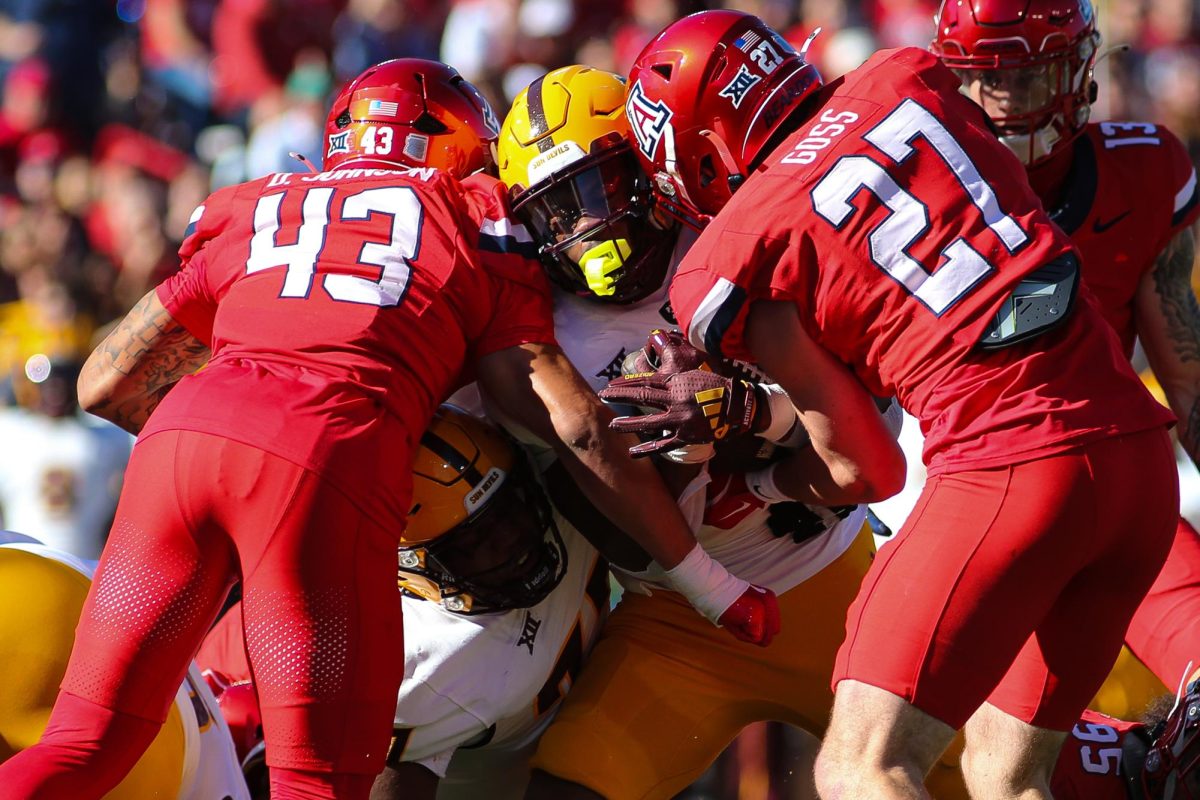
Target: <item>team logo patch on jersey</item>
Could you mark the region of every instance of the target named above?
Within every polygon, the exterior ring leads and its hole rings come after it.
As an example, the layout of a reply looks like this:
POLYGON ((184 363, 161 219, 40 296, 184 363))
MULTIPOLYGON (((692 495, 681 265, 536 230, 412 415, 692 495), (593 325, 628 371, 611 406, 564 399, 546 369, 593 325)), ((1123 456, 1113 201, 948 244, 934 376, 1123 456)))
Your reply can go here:
POLYGON ((328 136, 329 144, 326 157, 349 152, 349 139, 351 131, 348 130, 328 136))
POLYGON ((622 347, 617 354, 603 369, 596 373, 596 377, 600 378, 604 378, 610 381, 622 376, 622 366, 627 353, 626 349, 622 347))
POLYGON ((533 654, 535 640, 541 625, 541 621, 533 617, 530 611, 526 609, 522 632, 516 644, 517 647, 526 646, 530 654, 533 654))
POLYGON ((677 325, 678 323, 672 307, 670 301, 668 301, 658 310, 659 316, 672 325, 677 325))
POLYGON ((742 64, 733 78, 719 93, 720 96, 729 98, 734 108, 738 108, 744 99, 749 89, 762 80, 761 76, 753 74, 747 69, 746 65, 742 64))
POLYGON ((660 141, 667 135, 674 134, 669 123, 673 113, 666 104, 660 101, 654 103, 647 97, 638 81, 633 85, 626 103, 626 111, 629 123, 641 150, 649 159, 653 159, 660 141))

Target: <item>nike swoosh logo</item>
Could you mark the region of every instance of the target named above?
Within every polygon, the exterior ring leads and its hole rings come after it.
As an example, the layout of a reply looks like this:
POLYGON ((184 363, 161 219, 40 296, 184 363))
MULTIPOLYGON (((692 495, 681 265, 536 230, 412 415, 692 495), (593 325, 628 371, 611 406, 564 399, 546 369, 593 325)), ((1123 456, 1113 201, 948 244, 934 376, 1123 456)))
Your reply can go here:
POLYGON ((1096 233, 1102 233, 1115 225, 1131 213, 1131 210, 1127 210, 1106 222, 1102 222, 1098 219, 1093 222, 1093 231, 1096 233))

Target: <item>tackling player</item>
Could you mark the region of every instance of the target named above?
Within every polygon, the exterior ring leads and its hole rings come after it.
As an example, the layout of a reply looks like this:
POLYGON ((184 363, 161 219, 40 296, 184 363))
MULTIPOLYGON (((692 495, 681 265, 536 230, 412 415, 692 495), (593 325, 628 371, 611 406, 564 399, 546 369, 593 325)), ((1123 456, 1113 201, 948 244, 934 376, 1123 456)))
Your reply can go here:
MULTIPOLYGON (((31 537, 9 531, 0 531, 0 655, 0 762, 34 744, 45 727, 71 649, 74 633, 93 573, 93 567, 73 555, 46 546, 31 537)), ((106 800, 144 800, 148 798, 174 798, 178 800, 249 800, 229 730, 206 683, 193 663, 174 695, 163 727, 124 779, 105 796, 106 800)))
POLYGON ((183 269, 147 295, 89 358, 80 381, 81 405, 139 434, 115 521, 83 613, 61 691, 42 741, 0 766, 0 782, 12 798, 43 796, 99 797, 120 780, 160 728, 191 655, 235 579, 242 578, 248 655, 256 675, 274 797, 366 797, 387 753, 394 699, 402 676, 402 621, 390 567, 409 505, 411 449, 467 363, 501 409, 550 442, 589 496, 645 547, 675 569, 668 576, 712 619, 754 642, 770 641, 774 596, 732 576, 704 555, 654 469, 631 462, 603 423, 609 416, 555 346, 543 275, 519 262, 481 258, 480 249, 505 242, 512 229, 483 230, 462 198, 459 184, 437 168, 403 168, 394 155, 485 158, 481 147, 434 150, 442 124, 429 112, 443 100, 483 107, 479 93, 450 69, 432 84, 390 62, 367 70, 336 98, 327 127, 326 171, 311 175, 277 174, 218 191, 197 211, 181 250, 183 269), (636 507, 615 499, 637 495, 636 507))
MULTIPOLYGON (((779 381, 794 402, 825 467, 802 482, 779 476, 780 493, 808 502, 833 503, 881 498, 897 490, 904 470, 892 438, 872 422, 870 396, 893 396, 922 423, 930 479, 911 520, 875 562, 850 612, 835 675, 835 706, 816 769, 817 786, 825 797, 920 797, 922 777, 968 718, 964 773, 976 796, 1045 795, 1057 752, 1119 650, 1122 631, 1166 557, 1178 499, 1166 413, 1137 380, 1085 289, 1079 291, 1075 255, 1019 175, 1020 163, 992 135, 979 108, 958 92, 959 80, 926 51, 885 50, 828 88, 780 36, 755 18, 734 12, 703 12, 670 26, 644 49, 631 74, 627 110, 634 139, 658 190, 688 218, 714 215, 671 281, 672 306, 692 343, 715 355, 752 360, 779 381)), ((612 395, 635 404, 648 390, 642 381, 612 395)))
MULTIPOLYGON (((870 563, 873 547, 863 508, 827 509, 772 505, 746 487, 754 481, 730 462, 730 448, 767 453, 796 433, 796 414, 776 386, 738 384, 757 408, 748 427, 759 434, 720 448, 709 476, 694 463, 712 453, 680 447, 658 465, 700 525, 696 536, 713 559, 779 594, 783 631, 767 651, 728 642, 688 611, 685 601, 662 584, 660 568, 627 555, 616 571, 627 592, 602 633, 599 645, 539 746, 531 793, 541 796, 672 797, 697 778, 745 725, 758 720, 784 719, 818 736, 823 732, 833 699, 828 687, 848 605, 870 563)), ((512 193, 514 213, 531 232, 554 284, 555 329, 567 355, 594 388, 601 389, 624 368, 642 372, 678 359, 704 360, 676 335, 656 331, 643 352, 648 330, 675 324, 666 293, 669 277, 696 235, 655 212, 653 194, 629 144, 623 78, 579 65, 548 72, 519 94, 503 124, 498 148, 501 176, 512 193)), ((740 459, 764 467, 767 457, 740 459)))
MULTIPOLYGON (((1194 462, 1200 463, 1200 310, 1190 283, 1195 250, 1192 226, 1200 212, 1196 172, 1184 147, 1172 133, 1159 125, 1140 122, 1089 122, 1090 103, 1097 92, 1092 77, 1099 37, 1088 1, 1061 8, 1048 0, 982 0, 973 4, 944 3, 936 18, 936 37, 930 49, 962 79, 963 89, 989 114, 1003 141, 1025 163, 1031 184, 1051 217, 1071 238, 1081 255, 1083 280, 1095 295, 1105 318, 1116 330, 1127 358, 1138 339, 1177 419, 1179 440, 1194 462)), ((1180 518, 1168 561, 1134 616, 1125 640, 1129 647, 1167 687, 1176 685, 1200 642, 1200 535, 1180 518)))
MULTIPOLYGON (((550 506, 524 454, 490 423, 444 404, 421 439, 414 466, 413 504, 399 558, 405 625, 405 675, 396 704, 394 736, 385 767, 373 786, 373 799, 434 797, 434 793, 520 797, 527 781, 532 748, 591 649, 608 608, 607 567, 587 541, 550 506)), ((251 680, 241 642, 240 607, 236 607, 206 638, 196 660, 226 685, 240 686, 251 680)), ((233 730, 253 729, 239 719, 246 708, 224 703, 228 690, 220 698, 233 730)))

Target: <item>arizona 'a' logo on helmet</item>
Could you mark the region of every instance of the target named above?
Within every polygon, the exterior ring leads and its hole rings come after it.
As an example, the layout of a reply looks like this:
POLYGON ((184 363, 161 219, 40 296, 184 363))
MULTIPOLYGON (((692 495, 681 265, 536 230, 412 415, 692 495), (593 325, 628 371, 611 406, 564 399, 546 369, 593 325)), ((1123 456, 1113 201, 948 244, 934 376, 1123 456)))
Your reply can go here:
POLYGON ((823 86, 819 73, 777 33, 755 16, 732 10, 712 10, 690 15, 666 27, 639 54, 629 76, 630 91, 627 106, 631 133, 646 171, 652 176, 662 208, 688 224, 699 228, 720 209, 769 152, 776 135, 808 97, 823 86))
POLYGON ((665 103, 651 101, 645 93, 639 80, 630 88, 625 107, 630 129, 638 144, 640 151, 649 159, 654 159, 660 143, 664 137, 671 135, 670 121, 673 114, 665 103))

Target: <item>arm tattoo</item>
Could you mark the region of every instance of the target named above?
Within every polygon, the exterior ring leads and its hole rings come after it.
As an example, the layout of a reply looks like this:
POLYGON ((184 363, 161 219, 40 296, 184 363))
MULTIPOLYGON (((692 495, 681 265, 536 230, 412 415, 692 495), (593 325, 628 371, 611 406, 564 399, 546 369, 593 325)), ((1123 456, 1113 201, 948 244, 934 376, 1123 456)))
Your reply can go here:
POLYGON ((181 378, 202 366, 209 358, 209 348, 194 337, 161 306, 151 312, 154 296, 152 291, 142 299, 104 340, 97 350, 96 358, 89 360, 88 369, 91 374, 114 372, 121 374, 120 390, 92 409, 93 413, 108 419, 128 431, 138 434, 152 412, 173 385, 181 378))
MULTIPOLYGON (((1180 362, 1200 361, 1200 306, 1191 285, 1191 278, 1195 252, 1194 239, 1189 230, 1175 236, 1159 256, 1153 269, 1154 281, 1171 346, 1180 362)), ((1187 412, 1179 433, 1182 445, 1194 461, 1200 464, 1200 397, 1187 412)))
POLYGON ((1194 257, 1194 241, 1189 231, 1173 238, 1157 259, 1153 270, 1154 282, 1168 330, 1168 334, 1181 361, 1200 361, 1200 305, 1191 286, 1191 279, 1194 257))

